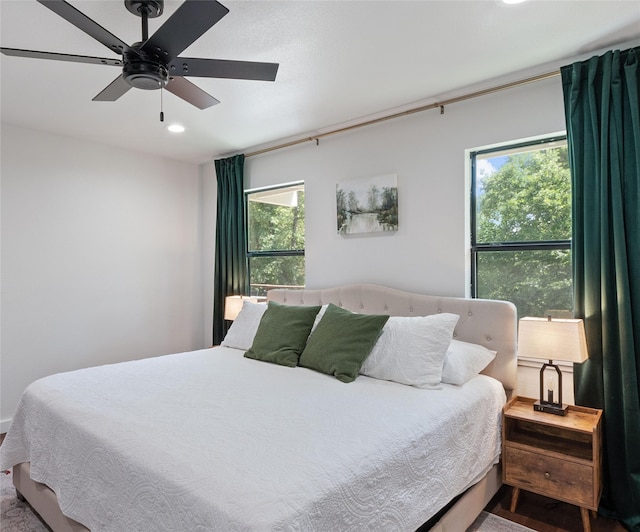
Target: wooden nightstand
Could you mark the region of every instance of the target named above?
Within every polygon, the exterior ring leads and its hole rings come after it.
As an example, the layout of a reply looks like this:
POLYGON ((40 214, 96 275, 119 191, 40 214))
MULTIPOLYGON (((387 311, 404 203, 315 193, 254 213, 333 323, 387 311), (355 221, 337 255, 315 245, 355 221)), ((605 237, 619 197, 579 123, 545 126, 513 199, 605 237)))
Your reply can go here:
POLYGON ((515 512, 521 488, 529 491, 579 506, 585 531, 591 531, 589 510, 597 511, 602 489, 601 471, 602 457, 601 434, 601 410, 571 405, 566 416, 555 415, 532 410, 535 399, 514 397, 504 406, 502 433, 503 437, 502 470, 503 483, 514 486, 510 511, 515 512))

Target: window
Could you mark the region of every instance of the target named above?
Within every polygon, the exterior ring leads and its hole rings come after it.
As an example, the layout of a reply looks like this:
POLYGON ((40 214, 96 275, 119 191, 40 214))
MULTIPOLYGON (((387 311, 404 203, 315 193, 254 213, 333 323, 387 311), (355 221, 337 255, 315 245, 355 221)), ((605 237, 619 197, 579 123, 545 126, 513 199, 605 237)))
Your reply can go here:
POLYGON ((527 316, 564 315, 572 311, 571 220, 571 183, 566 136, 471 152, 472 184, 471 219, 472 290, 473 297, 509 300, 516 305, 520 317, 527 316))
POLYGON ((245 193, 247 215, 249 276, 252 296, 264 296, 269 289, 280 287, 303 287, 305 280, 305 259, 304 255, 305 237, 304 185, 300 182, 292 185, 249 191, 245 193))

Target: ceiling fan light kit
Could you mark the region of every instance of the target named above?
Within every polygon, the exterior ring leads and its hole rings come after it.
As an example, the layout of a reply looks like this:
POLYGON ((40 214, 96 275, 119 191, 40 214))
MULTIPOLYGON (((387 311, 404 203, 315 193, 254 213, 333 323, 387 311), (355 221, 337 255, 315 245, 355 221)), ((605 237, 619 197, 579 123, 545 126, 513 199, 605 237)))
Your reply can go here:
POLYGON ((188 80, 184 76, 195 77, 275 81, 278 68, 278 63, 186 58, 178 56, 230 11, 216 0, 185 0, 178 8, 150 38, 148 34, 148 19, 162 16, 164 9, 164 0, 124 0, 125 7, 131 13, 142 19, 142 41, 128 45, 64 0, 36 0, 122 57, 122 59, 104 58, 9 48, 0 48, 4 55, 115 66, 122 67, 122 73, 92 100, 97 101, 115 101, 132 88, 147 90, 165 89, 200 109, 205 109, 220 102, 188 80))

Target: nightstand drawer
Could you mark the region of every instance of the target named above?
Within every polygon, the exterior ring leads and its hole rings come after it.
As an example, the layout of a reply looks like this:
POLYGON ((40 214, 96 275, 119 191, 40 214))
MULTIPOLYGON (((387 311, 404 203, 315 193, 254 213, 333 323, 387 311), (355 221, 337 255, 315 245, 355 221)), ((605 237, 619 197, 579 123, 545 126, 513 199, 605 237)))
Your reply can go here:
POLYGON ((509 446, 505 447, 504 473, 504 479, 507 484, 581 506, 592 509, 598 508, 594 500, 593 477, 593 467, 525 450, 513 448, 509 446))

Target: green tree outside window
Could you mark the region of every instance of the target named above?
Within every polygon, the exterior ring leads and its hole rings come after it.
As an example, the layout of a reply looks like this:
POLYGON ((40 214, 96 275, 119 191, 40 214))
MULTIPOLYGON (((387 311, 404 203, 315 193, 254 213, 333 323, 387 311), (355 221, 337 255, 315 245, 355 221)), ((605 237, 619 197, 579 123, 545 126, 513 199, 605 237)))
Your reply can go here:
POLYGON ((251 290, 252 295, 264 296, 270 288, 287 286, 296 287, 305 286, 305 262, 304 258, 305 232, 304 186, 299 184, 284 187, 250 192, 246 193, 248 225, 248 254, 251 290))
POLYGON ((571 182, 566 141, 555 139, 550 143, 473 153, 474 162, 473 166, 475 229, 472 233, 472 254, 474 262, 474 297, 491 299, 505 299, 513 302, 518 309, 519 316, 544 316, 550 311, 572 312, 572 277, 570 248, 571 226, 571 182))

